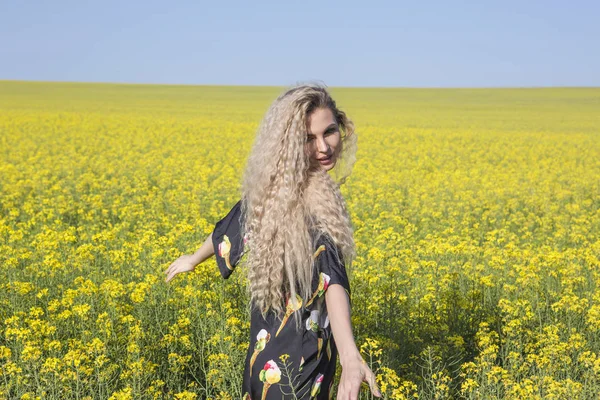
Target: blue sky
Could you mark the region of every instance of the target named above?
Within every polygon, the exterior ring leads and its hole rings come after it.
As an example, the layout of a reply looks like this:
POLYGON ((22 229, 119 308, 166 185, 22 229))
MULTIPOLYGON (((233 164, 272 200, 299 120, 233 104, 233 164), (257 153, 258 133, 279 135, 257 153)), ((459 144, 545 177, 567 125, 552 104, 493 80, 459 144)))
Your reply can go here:
POLYGON ((308 1, 299 2, 277 1, 242 2, 226 1, 66 1, 3 0, 0 4, 0 80, 29 80, 230 85, 267 85, 286 86, 299 81, 320 80, 331 86, 418 87, 479 87, 600 86, 600 1, 472 1, 394 1, 342 2, 308 1))

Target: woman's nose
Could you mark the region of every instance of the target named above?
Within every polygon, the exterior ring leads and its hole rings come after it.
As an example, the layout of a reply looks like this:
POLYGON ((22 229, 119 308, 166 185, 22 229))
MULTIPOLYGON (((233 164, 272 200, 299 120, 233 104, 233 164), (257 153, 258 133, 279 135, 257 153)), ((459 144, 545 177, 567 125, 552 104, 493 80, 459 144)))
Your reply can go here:
POLYGON ((329 147, 323 138, 317 141, 318 151, 323 153, 327 153, 329 149, 329 147))

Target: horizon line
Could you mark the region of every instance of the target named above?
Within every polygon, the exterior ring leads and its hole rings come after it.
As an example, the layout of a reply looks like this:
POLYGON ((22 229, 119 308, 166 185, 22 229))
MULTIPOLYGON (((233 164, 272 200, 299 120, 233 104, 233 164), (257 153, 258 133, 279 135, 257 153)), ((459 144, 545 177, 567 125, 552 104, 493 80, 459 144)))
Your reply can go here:
MULTIPOLYGON (((63 83, 86 84, 136 86, 176 86, 219 87, 247 87, 270 88, 281 88, 295 85, 294 84, 286 85, 248 84, 211 84, 189 83, 161 83, 133 82, 103 81, 74 81, 52 80, 34 80, 12 79, 0 79, 0 83, 6 82, 17 83, 63 83)), ((329 88, 348 89, 598 89, 600 86, 571 86, 567 85, 545 86, 345 86, 325 85, 329 88)), ((311 80, 307 80, 306 83, 311 82, 311 80)))

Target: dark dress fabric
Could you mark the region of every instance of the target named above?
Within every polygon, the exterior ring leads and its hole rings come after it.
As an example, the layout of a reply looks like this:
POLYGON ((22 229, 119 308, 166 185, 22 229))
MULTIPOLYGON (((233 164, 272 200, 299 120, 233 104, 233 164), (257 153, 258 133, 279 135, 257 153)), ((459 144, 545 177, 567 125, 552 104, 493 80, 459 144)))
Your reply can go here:
MULTIPOLYGON (((245 361, 243 383, 243 399, 266 400, 294 398, 293 391, 297 399, 328 399, 332 397, 332 389, 336 366, 337 350, 329 322, 324 293, 330 285, 338 284, 344 287, 350 301, 350 285, 341 253, 328 235, 314 235, 316 245, 313 256, 316 260, 313 274, 312 291, 313 295, 308 299, 299 299, 296 305, 302 304, 301 312, 302 316, 301 330, 297 330, 293 315, 294 303, 288 299, 287 317, 277 318, 272 312, 264 319, 258 310, 252 310, 250 332, 250 343, 245 361)), ((249 250, 241 229, 243 218, 240 199, 233 207, 228 214, 215 225, 212 235, 217 265, 223 278, 227 279, 231 274, 242 257, 249 250)))

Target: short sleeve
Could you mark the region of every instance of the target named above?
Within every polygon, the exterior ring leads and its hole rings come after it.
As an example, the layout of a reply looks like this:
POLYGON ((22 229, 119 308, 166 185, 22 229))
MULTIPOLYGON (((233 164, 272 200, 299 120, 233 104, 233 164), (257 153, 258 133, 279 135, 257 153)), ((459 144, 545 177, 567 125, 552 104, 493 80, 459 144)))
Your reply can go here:
POLYGON ((242 225, 241 199, 233 207, 226 216, 216 223, 212 235, 212 241, 215 251, 216 262, 223 278, 226 279, 230 276, 244 253, 244 242, 241 229, 242 225))
POLYGON ((340 284, 346 291, 351 304, 351 291, 348 277, 342 253, 329 237, 325 235, 321 235, 317 241, 317 249, 315 254, 317 255, 317 264, 320 273, 325 274, 329 277, 329 280, 327 286, 328 287, 334 284, 340 284))

